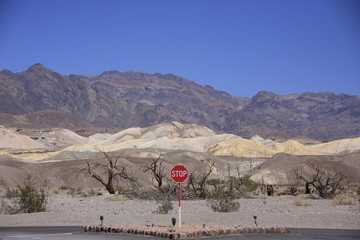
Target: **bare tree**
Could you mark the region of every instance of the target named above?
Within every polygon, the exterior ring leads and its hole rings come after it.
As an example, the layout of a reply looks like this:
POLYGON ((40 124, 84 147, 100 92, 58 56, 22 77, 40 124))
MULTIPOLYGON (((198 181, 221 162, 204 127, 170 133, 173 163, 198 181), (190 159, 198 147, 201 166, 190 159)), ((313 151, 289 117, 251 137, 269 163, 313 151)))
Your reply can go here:
POLYGON ((191 172, 191 173, 189 176, 188 184, 188 188, 190 188, 196 196, 200 198, 205 199, 207 194, 206 190, 206 186, 208 178, 215 168, 215 162, 212 162, 208 168, 200 175, 198 175, 196 171, 191 172))
POLYGON ((162 187, 164 183, 164 179, 166 175, 164 171, 165 168, 164 168, 163 164, 164 160, 160 157, 162 157, 162 154, 160 154, 157 159, 155 159, 153 158, 151 162, 150 162, 146 165, 141 167, 140 170, 141 170, 146 173, 146 172, 150 171, 151 172, 153 176, 153 180, 157 181, 156 182, 155 186, 158 190, 162 191, 162 187))
POLYGON ((92 165, 85 159, 86 165, 87 166, 79 171, 84 174, 93 178, 102 184, 110 194, 115 194, 115 187, 116 181, 123 180, 130 184, 132 188, 136 188, 140 186, 139 185, 136 178, 135 178, 128 173, 126 169, 126 166, 122 166, 118 165, 118 161, 120 157, 120 155, 114 158, 110 157, 108 153, 101 151, 105 157, 107 161, 106 163, 100 163, 98 162, 92 165))
POLYGON ((299 168, 294 169, 295 179, 305 182, 305 194, 311 194, 311 186, 315 189, 322 198, 330 198, 335 196, 341 187, 341 183, 346 178, 341 174, 337 172, 333 173, 321 169, 319 165, 312 165, 313 174, 307 177, 303 173, 299 168))
POLYGON ((303 174, 302 170, 299 168, 297 168, 293 170, 295 175, 295 180, 298 181, 304 181, 305 183, 305 190, 304 194, 310 194, 311 192, 311 187, 313 186, 315 179, 311 177, 306 178, 303 174))

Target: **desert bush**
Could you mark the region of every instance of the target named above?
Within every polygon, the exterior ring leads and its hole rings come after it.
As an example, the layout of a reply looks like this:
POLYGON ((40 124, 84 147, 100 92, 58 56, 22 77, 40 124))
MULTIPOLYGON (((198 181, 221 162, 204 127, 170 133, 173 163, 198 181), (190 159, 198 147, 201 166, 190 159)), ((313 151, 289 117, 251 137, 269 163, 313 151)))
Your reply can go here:
MULTIPOLYGON (((177 186, 173 182, 169 182, 169 183, 162 186, 161 191, 159 189, 149 188, 144 188, 128 191, 122 191, 122 193, 121 194, 130 199, 135 199, 150 200, 161 201, 165 198, 168 197, 173 200, 177 200, 177 186)), ((184 194, 182 199, 186 199, 185 194, 184 194)))
POLYGON ((7 186, 5 186, 5 198, 14 198, 19 197, 20 193, 19 195, 19 189, 12 189, 7 186))
POLYGON ((353 197, 346 194, 340 194, 336 196, 332 199, 332 203, 335 205, 356 205, 357 203, 357 202, 356 198, 353 197))
POLYGON ((211 209, 216 212, 234 212, 239 210, 240 204, 236 199, 236 197, 233 191, 226 191, 222 188, 220 188, 216 191, 212 192, 209 198, 207 200, 209 206, 210 204, 211 209))
POLYGON ((260 185, 249 178, 249 176, 244 176, 246 177, 228 177, 228 178, 224 180, 216 179, 210 179, 206 182, 208 186, 209 185, 212 186, 211 190, 209 194, 211 195, 211 192, 218 191, 222 188, 227 189, 226 191, 236 195, 235 197, 248 197, 250 193, 256 190, 257 190, 260 185))
POLYGON ((230 190, 234 189, 237 196, 238 197, 249 197, 253 194, 250 194, 256 191, 261 192, 261 184, 259 184, 251 180, 249 176, 243 176, 245 177, 237 178, 231 177, 229 180, 227 184, 230 190))
POLYGON ((30 213, 38 212, 42 212, 46 211, 47 200, 48 200, 46 191, 47 185, 46 181, 39 186, 35 184, 32 178, 29 175, 25 180, 22 186, 18 186, 16 189, 12 189, 8 188, 7 192, 8 200, 2 202, 3 212, 7 214, 30 213))
POLYGON ((157 211, 157 213, 163 214, 167 214, 171 211, 173 210, 173 204, 171 200, 170 196, 166 196, 165 198, 159 201, 157 201, 158 206, 157 211))
POLYGON ((244 176, 246 177, 242 177, 241 180, 244 188, 247 192, 251 192, 256 190, 259 186, 259 184, 255 182, 250 179, 250 176, 244 176))
POLYGON ((311 203, 308 202, 302 199, 298 199, 294 200, 294 205, 297 206, 311 206, 311 203))

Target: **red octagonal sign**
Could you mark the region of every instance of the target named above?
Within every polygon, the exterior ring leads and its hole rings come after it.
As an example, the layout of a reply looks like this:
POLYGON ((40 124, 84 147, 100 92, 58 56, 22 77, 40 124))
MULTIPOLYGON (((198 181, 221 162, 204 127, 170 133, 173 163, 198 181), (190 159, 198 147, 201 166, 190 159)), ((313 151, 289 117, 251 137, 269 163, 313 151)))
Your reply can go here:
POLYGON ((177 183, 181 183, 185 181, 188 177, 188 172, 187 168, 183 165, 176 165, 170 170, 172 180, 177 183))

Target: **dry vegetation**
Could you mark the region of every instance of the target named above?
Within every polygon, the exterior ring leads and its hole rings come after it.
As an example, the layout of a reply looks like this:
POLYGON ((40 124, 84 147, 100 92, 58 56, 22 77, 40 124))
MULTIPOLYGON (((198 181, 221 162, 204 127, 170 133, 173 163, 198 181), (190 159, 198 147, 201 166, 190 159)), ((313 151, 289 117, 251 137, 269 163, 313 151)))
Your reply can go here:
MULTIPOLYGON (((191 173, 187 182, 182 189, 182 198, 190 200, 206 199, 209 207, 216 212, 237 212, 240 206, 237 200, 241 198, 264 197, 264 206, 266 202, 266 197, 285 195, 294 196, 301 195, 292 202, 297 207, 307 207, 312 205, 306 198, 317 198, 332 199, 333 205, 356 205, 359 198, 359 188, 355 186, 343 185, 345 177, 337 173, 330 173, 317 166, 312 168, 313 174, 305 178, 300 170, 294 169, 294 178, 299 180, 299 185, 283 186, 277 186, 255 183, 248 176, 242 177, 236 177, 229 175, 222 179, 210 177, 215 168, 215 162, 211 162, 208 167, 191 173)), ((160 155, 141 168, 144 173, 149 174, 155 179, 153 187, 147 188, 141 188, 136 178, 126 171, 124 166, 119 165, 119 156, 103 152, 106 159, 106 164, 91 165, 86 160, 84 168, 80 171, 86 175, 100 182, 111 195, 120 194, 130 199, 156 200, 158 207, 155 213, 167 214, 173 210, 173 201, 177 199, 176 184, 165 177, 162 156, 160 155), (128 181, 131 187, 125 190, 118 187, 121 181, 128 181)), ((46 211, 47 197, 50 193, 45 183, 38 185, 29 176, 22 186, 12 189, 7 187, 2 203, 2 212, 6 214, 26 213, 46 211)), ((90 189, 86 191, 81 189, 68 186, 62 186, 53 191, 53 195, 64 192, 72 196, 88 197, 102 194, 100 190, 90 189)))
POLYGON ((301 199, 297 199, 295 200, 294 201, 294 205, 297 206, 306 206, 304 207, 308 206, 311 206, 311 203, 305 200, 301 199))
POLYGON ((348 194, 339 194, 332 199, 332 203, 335 205, 356 205, 358 201, 359 197, 358 196, 358 200, 355 196, 352 196, 348 194))
POLYGON ((28 176, 22 185, 14 189, 10 189, 9 187, 5 187, 6 190, 4 198, 1 203, 1 212, 5 214, 35 213, 38 212, 45 212, 48 200, 47 182, 45 181, 40 184, 36 183, 31 176, 28 176))

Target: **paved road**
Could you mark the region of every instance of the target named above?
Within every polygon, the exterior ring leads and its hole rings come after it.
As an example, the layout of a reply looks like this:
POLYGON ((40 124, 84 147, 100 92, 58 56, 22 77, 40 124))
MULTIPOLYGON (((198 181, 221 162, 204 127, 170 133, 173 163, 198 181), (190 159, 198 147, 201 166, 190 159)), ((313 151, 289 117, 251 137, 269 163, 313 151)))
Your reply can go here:
MULTIPOLYGON (((81 227, 77 226, 70 227, 66 226, 67 227, 0 227, 0 240, 63 240, 90 240, 107 239, 130 240, 142 240, 145 239, 140 237, 134 236, 129 236, 117 234, 91 233, 81 233, 81 227)), ((150 240, 156 238, 145 238, 150 240)))
MULTIPOLYGON (((73 227, 0 227, 0 240, 68 240, 84 240, 107 239, 130 240, 154 240, 159 238, 129 236, 118 234, 90 233, 81 233, 81 227, 73 227)), ((290 229, 291 233, 289 234, 246 234, 234 236, 226 236, 206 238, 200 238, 202 239, 217 240, 221 239, 228 240, 284 240, 344 240, 360 239, 360 230, 340 230, 318 229, 290 229)))

